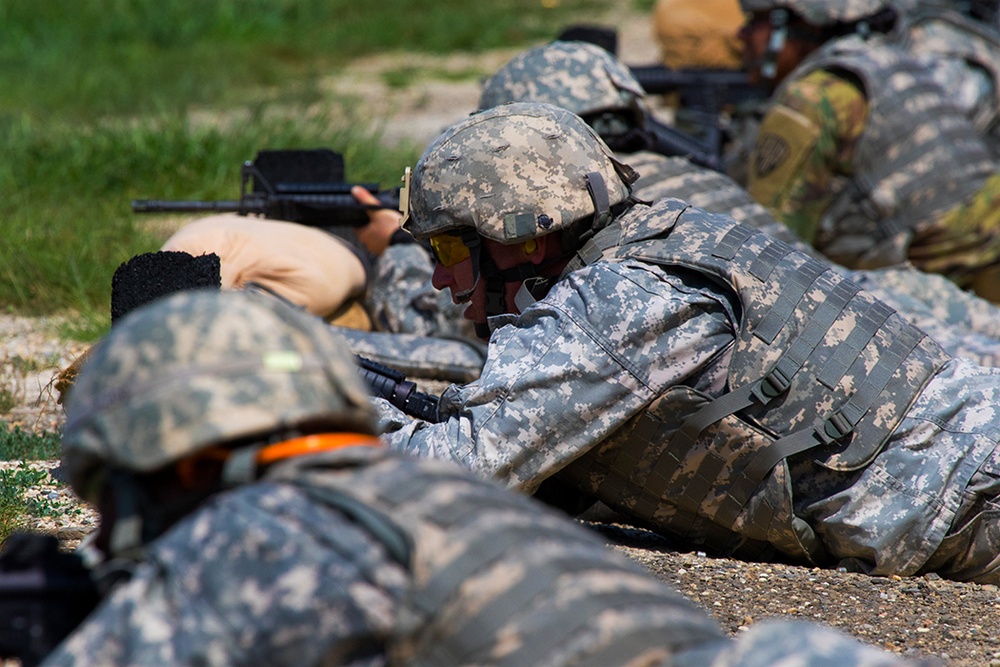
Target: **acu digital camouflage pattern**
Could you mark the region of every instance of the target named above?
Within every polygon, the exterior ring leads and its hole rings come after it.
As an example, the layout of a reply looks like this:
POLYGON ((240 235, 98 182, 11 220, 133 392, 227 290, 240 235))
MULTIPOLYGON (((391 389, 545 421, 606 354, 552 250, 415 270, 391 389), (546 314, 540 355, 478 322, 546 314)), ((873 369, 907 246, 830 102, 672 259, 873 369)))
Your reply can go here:
POLYGON ((391 333, 424 336, 451 336, 472 340, 476 338, 472 323, 462 317, 465 307, 453 303, 447 293, 436 290, 432 287, 433 260, 429 251, 417 243, 391 244, 375 262, 371 287, 365 302, 378 330, 391 333))
MULTIPOLYGON (((861 285, 868 292, 897 311, 904 319, 924 330, 951 355, 967 357, 984 366, 1000 366, 1000 309, 989 302, 959 288, 952 282, 941 276, 920 271, 909 265, 866 271, 853 271, 832 263, 830 267, 861 285)), ((642 152, 621 157, 641 175, 633 187, 633 195, 643 201, 656 201, 670 196, 681 199, 709 212, 723 214, 760 230, 823 262, 829 261, 778 221, 746 191, 725 175, 693 164, 682 158, 642 152)))
POLYGON ((469 382, 475 380, 479 375, 486 356, 485 344, 477 340, 379 332, 370 332, 347 328, 335 327, 336 332, 341 335, 355 354, 379 362, 403 373, 410 379, 420 378, 450 382, 469 382))
POLYGON ((513 101, 543 102, 567 109, 580 116, 603 111, 617 111, 631 113, 633 125, 641 126, 647 112, 643 100, 645 92, 628 67, 601 47, 583 42, 563 42, 557 41, 519 53, 483 83, 478 109, 482 110, 513 101))
POLYGON ((787 9, 793 11, 811 25, 822 26, 840 22, 850 23, 875 14, 892 4, 887 0, 740 0, 740 5, 745 12, 765 12, 777 9, 787 9))
POLYGON ((703 612, 637 564, 605 547, 593 534, 525 498, 506 492, 448 464, 412 460, 366 446, 286 461, 272 468, 262 480, 212 498, 149 547, 148 557, 46 661, 46 665, 198 664, 210 665, 475 665, 514 666, 702 665, 750 667, 776 664, 871 667, 910 664, 831 630, 801 622, 765 623, 731 640, 703 612))
POLYGON ((728 215, 737 221, 750 225, 809 254, 820 256, 813 248, 804 243, 785 225, 779 222, 758 202, 734 181, 722 173, 698 166, 681 157, 668 157, 646 151, 621 156, 623 160, 639 173, 639 178, 633 186, 633 193, 636 198, 650 202, 669 197, 681 199, 710 212, 728 215))
MULTIPOLYGON (((617 100, 606 93, 613 86, 607 72, 618 72, 616 78, 634 79, 626 66, 606 51, 581 42, 554 42, 519 54, 485 82, 480 108, 513 101, 542 102, 564 107, 580 115, 603 108, 614 111, 626 111, 635 103, 632 95, 617 100)), ((1000 341, 995 327, 991 332, 987 323, 993 316, 1000 320, 1000 312, 987 303, 958 289, 952 284, 908 267, 895 267, 890 276, 875 272, 856 272, 834 265, 835 269, 856 280, 915 324, 923 328, 949 352, 958 356, 970 356, 982 365, 996 365, 1000 357, 1000 341), (962 321, 964 311, 984 313, 976 325, 962 321)), ((619 154, 620 159, 636 170, 641 177, 633 186, 633 195, 638 199, 651 202, 666 197, 676 197, 711 212, 725 214, 761 230, 818 259, 823 256, 776 219, 739 185, 723 174, 698 166, 683 158, 644 152, 619 154)), ((629 90, 638 90, 638 102, 642 103, 644 93, 637 82, 629 90)), ((428 283, 430 271, 425 269, 428 283)))
POLYGON ((901 46, 927 65, 932 70, 935 81, 950 93, 988 142, 995 156, 1000 154, 1000 33, 997 25, 988 25, 953 11, 942 9, 927 8, 921 10, 902 13, 893 35, 901 46))
MULTIPOLYGON (((442 424, 413 422, 379 400, 385 440, 395 448, 434 458, 449 458, 530 494, 547 478, 558 474, 642 526, 746 556, 764 559, 779 549, 786 557, 880 574, 913 574, 934 570, 951 578, 997 583, 1000 579, 995 508, 1000 490, 997 468, 1000 415, 1000 372, 959 360, 947 361, 907 409, 906 399, 942 358, 928 342, 847 281, 837 283, 859 302, 870 304, 890 325, 880 333, 881 322, 855 327, 853 310, 829 327, 805 327, 857 352, 829 365, 821 377, 834 380, 818 413, 826 417, 838 406, 834 397, 849 388, 844 378, 885 381, 884 371, 906 359, 881 398, 890 402, 854 414, 881 432, 894 428, 884 444, 877 434, 830 459, 840 448, 823 447, 776 462, 760 485, 739 491, 749 496, 731 526, 711 521, 728 501, 725 491, 746 464, 775 439, 774 423, 758 408, 712 425, 686 449, 676 449, 671 441, 683 418, 675 409, 682 400, 689 410, 726 394, 730 375, 756 379, 750 368, 767 368, 761 360, 730 369, 741 321, 735 295, 692 265, 698 258, 687 255, 691 268, 664 267, 637 257, 653 257, 660 240, 632 238, 636 230, 669 227, 669 218, 699 234, 719 221, 676 201, 664 200, 651 209, 639 205, 621 218, 620 248, 562 278, 547 296, 494 330, 487 362, 478 381, 446 390, 441 403, 442 424), (892 340, 906 338, 904 331, 916 334, 909 340, 935 360, 923 368, 911 354, 893 360, 892 340), (887 366, 870 365, 888 343, 887 366), (670 492, 684 490, 701 493, 682 501, 670 492), (683 508, 694 499, 696 512, 683 508), (659 475, 673 466, 678 474, 659 475)), ((806 404, 798 414, 785 404, 781 396, 774 407, 794 421, 810 427, 806 404)), ((779 297, 773 312, 779 313, 795 302, 779 297)), ((823 311, 824 289, 808 294, 823 311)), ((872 397, 865 388, 854 397, 864 407, 872 397)), ((768 349, 764 354, 772 361, 781 353, 768 349)))
MULTIPOLYGON (((776 94, 777 101, 789 96, 798 81, 817 71, 847 71, 863 82, 868 104, 868 115, 862 134, 854 147, 846 183, 825 210, 813 245, 837 262, 853 268, 873 268, 905 260, 908 245, 916 232, 927 233, 945 213, 975 196, 996 169, 996 164, 977 132, 961 111, 933 81, 927 68, 881 38, 862 39, 847 37, 832 41, 804 61, 783 83, 776 94)), ((992 263, 994 251, 988 249, 986 263, 992 263)), ((762 129, 757 151, 766 137, 762 129)))
POLYGON ((588 190, 588 174, 595 172, 603 178, 606 195, 610 206, 625 201, 636 175, 628 166, 620 163, 589 126, 573 113, 550 105, 535 103, 513 103, 476 113, 445 131, 425 151, 414 169, 409 201, 409 219, 402 224, 418 241, 445 232, 469 227, 482 236, 508 245, 566 228, 595 212, 594 202, 588 190))
POLYGON ((343 341, 330 335, 323 321, 270 296, 241 291, 221 291, 208 289, 177 293, 131 312, 93 349, 65 403, 67 418, 62 440, 63 460, 75 489, 80 491, 95 468, 105 466, 143 472, 152 471, 217 442, 262 434, 320 418, 349 431, 372 433, 374 412, 343 341))
MULTIPOLYGON (((920 332, 822 263, 795 252, 791 247, 720 216, 707 216, 696 210, 695 224, 685 224, 683 202, 666 200, 647 214, 630 221, 627 246, 607 251, 616 259, 637 259, 666 266, 691 268, 718 277, 740 295, 741 325, 728 368, 728 392, 714 401, 685 387, 672 387, 634 422, 585 457, 593 460, 572 469, 584 468, 591 483, 600 476, 597 496, 641 494, 634 502, 656 507, 664 497, 674 498, 680 508, 765 543, 769 535, 793 533, 791 507, 771 506, 774 518, 737 518, 764 475, 789 454, 827 446, 826 454, 813 454, 830 470, 853 471, 872 461, 918 391, 947 356, 920 332), (642 460, 647 447, 669 451, 648 474, 647 482, 636 484, 633 473, 613 466, 615 459, 642 460)), ((795 557, 817 560, 810 534, 795 557)), ((777 479, 779 492, 760 491, 762 496, 782 497, 786 479, 777 479)), ((781 544, 783 552, 797 551, 781 544)))

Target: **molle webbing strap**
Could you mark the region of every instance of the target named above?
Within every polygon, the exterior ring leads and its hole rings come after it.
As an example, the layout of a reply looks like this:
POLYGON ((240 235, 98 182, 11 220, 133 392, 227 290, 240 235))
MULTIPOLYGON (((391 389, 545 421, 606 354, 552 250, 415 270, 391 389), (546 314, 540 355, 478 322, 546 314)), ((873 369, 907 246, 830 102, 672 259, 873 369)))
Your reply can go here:
POLYGON ((845 187, 823 217, 836 228, 843 227, 841 236, 879 242, 908 233, 933 222, 945 211, 955 207, 981 188, 996 166, 980 135, 961 109, 934 83, 930 72, 884 40, 874 39, 869 41, 835 40, 803 64, 802 73, 820 70, 848 72, 861 81, 869 106, 866 128, 855 148, 853 186, 845 187), (867 230, 859 231, 858 218, 868 221, 867 230))
POLYGON ((743 225, 738 225, 731 228, 723 237, 716 247, 712 252, 712 256, 726 260, 732 260, 736 254, 746 241, 759 232, 755 228, 743 225))
MULTIPOLYGON (((630 500, 638 516, 654 516, 657 498, 730 530, 740 511, 779 462, 815 447, 843 444, 839 451, 825 450, 818 463, 836 469, 854 469, 875 455, 917 392, 942 359, 940 349, 926 341, 922 332, 902 322, 892 309, 862 293, 860 287, 815 260, 798 254, 752 229, 713 216, 686 224, 683 215, 660 246, 624 244, 620 256, 696 269, 729 282, 740 297, 743 315, 730 370, 730 391, 707 403, 663 395, 681 414, 681 420, 657 418, 658 410, 638 415, 621 451, 609 452, 601 463, 609 472, 603 477, 594 469, 600 496, 630 500), (899 374, 917 350, 928 363, 899 374), (758 443, 741 449, 736 443, 743 437, 758 443), (724 420, 729 424, 706 436, 706 430, 724 420), (838 321, 845 328, 843 335, 830 335, 838 321), (761 360, 773 356, 777 358, 761 370, 761 360), (884 403, 883 411, 871 410, 874 405, 884 403)), ((747 534, 764 535, 770 518, 755 510, 755 523, 747 534)))
POLYGON ((875 302, 862 316, 843 342, 839 344, 825 365, 818 373, 818 381, 830 390, 836 387, 863 350, 894 311, 881 302, 875 302))
POLYGON ((876 400, 905 359, 925 336, 916 329, 905 329, 891 344, 886 353, 882 355, 868 374, 865 381, 848 401, 815 427, 796 432, 775 441, 767 447, 759 449, 744 469, 738 474, 716 516, 716 520, 730 526, 765 476, 783 459, 822 445, 830 445, 850 435, 860 420, 874 404, 876 400))
POLYGON ((768 344, 772 343, 791 318, 803 297, 819 277, 828 269, 813 259, 809 260, 785 278, 789 281, 784 286, 777 300, 770 308, 766 316, 753 327, 753 334, 768 344))
MULTIPOLYGON (((839 283, 819 307, 813 317, 778 360, 769 372, 756 382, 750 383, 723 395, 709 403, 685 419, 680 428, 671 440, 671 449, 675 448, 679 451, 689 451, 700 434, 710 425, 755 403, 763 405, 784 393, 789 388, 791 379, 799 370, 860 288, 852 282, 844 281, 839 283)), ((707 456, 683 494, 684 506, 693 509, 698 507, 713 487, 719 473, 726 462, 717 457, 707 456)))
MULTIPOLYGON (((844 281, 835 288, 817 311, 814 317, 767 374, 759 381, 746 385, 718 398, 688 417, 671 440, 669 449, 689 451, 702 431, 710 425, 755 403, 763 405, 787 391, 792 377, 802 366, 833 323, 860 288, 852 282, 844 281)), ((678 503, 687 509, 696 510, 715 486, 720 472, 728 462, 719 457, 708 455, 679 495, 678 503)), ((777 459, 761 471, 756 468, 743 474, 756 477, 751 493, 777 463, 790 454, 781 453, 780 440, 758 452, 757 458, 764 464, 766 460, 760 459, 762 452, 771 452, 777 459)), ((817 440, 809 446, 821 444, 817 440)))
POLYGON ((561 273, 560 279, 571 273, 599 260, 608 249, 619 244, 621 230, 619 222, 613 222, 600 230, 580 248, 561 273))
MULTIPOLYGON (((875 402, 908 357, 927 336, 917 328, 906 328, 895 337, 871 370, 867 374, 859 389, 840 407, 824 420, 823 428, 817 432, 824 444, 831 444, 842 439, 851 433, 875 402)), ((860 358, 855 364, 863 364, 860 358)), ((845 451, 851 449, 852 445, 848 445, 845 451)))
POLYGON ((783 243, 772 243, 767 245, 758 257, 754 260, 749 269, 750 273, 763 282, 768 280, 773 270, 782 259, 794 250, 791 246, 783 243))
MULTIPOLYGON (((386 548, 387 553, 393 560, 405 569, 410 569, 413 545, 410 535, 390 519, 387 515, 339 489, 312 485, 301 485, 301 490, 317 501, 339 511, 361 527, 386 548)), ((369 580, 375 581, 374 572, 362 562, 355 561, 359 568, 369 576, 369 580)), ((343 549, 344 556, 349 555, 351 549, 343 549)))

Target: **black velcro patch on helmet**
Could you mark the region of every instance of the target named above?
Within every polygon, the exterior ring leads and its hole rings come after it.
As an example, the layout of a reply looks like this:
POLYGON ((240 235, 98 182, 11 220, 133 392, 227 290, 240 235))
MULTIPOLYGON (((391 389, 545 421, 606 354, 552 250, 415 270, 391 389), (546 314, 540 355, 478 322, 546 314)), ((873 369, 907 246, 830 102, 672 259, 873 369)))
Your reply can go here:
POLYGON ((221 288, 221 260, 216 254, 193 256, 185 252, 160 251, 137 255, 120 265, 112 276, 111 305, 111 318, 112 324, 132 310, 166 295, 185 290, 201 288, 221 288))

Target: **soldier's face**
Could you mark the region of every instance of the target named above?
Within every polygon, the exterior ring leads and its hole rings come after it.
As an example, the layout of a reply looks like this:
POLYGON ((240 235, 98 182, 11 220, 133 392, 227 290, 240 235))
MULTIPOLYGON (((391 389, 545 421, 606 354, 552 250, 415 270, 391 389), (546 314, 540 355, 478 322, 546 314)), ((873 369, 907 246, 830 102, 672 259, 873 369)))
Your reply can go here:
MULTIPOLYGON (((439 290, 449 289, 454 303, 469 303, 463 314, 465 318, 479 324, 485 324, 487 319, 486 304, 486 279, 476 281, 470 256, 450 266, 446 266, 439 261, 435 261, 435 267, 432 278, 432 285, 439 290), (464 293, 471 293, 467 299, 460 299, 455 296, 464 293)), ((482 252, 489 253, 497 267, 502 270, 526 261, 522 245, 507 246, 488 239, 483 239, 482 252)), ((513 300, 520 283, 507 283, 505 287, 504 302, 507 312, 514 313, 518 312, 513 300)))
POLYGON ((760 79, 760 68, 763 62, 771 32, 771 27, 768 14, 759 12, 750 15, 738 33, 744 45, 742 54, 743 64, 752 78, 758 83, 760 79))
MULTIPOLYGON (((775 86, 791 72, 810 53, 821 43, 823 39, 813 40, 805 40, 794 37, 789 37, 779 40, 780 46, 775 54, 769 54, 769 45, 774 30, 772 26, 770 12, 753 12, 748 18, 738 34, 744 45, 742 56, 744 67, 753 83, 769 83, 775 86), (768 59, 774 59, 775 73, 771 79, 764 79, 761 69, 768 59)), ((811 29, 805 23, 793 18, 797 33, 811 29)))

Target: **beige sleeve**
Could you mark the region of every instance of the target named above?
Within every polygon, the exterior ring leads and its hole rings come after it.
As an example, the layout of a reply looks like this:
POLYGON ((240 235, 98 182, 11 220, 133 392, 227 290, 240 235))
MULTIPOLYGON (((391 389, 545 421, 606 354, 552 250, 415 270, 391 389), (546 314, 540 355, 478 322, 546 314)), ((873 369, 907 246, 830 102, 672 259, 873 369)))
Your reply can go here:
POLYGON ((367 281, 367 267, 345 242, 322 230, 294 223, 230 214, 221 214, 194 221, 173 235, 163 246, 162 250, 182 251, 194 255, 214 253, 220 257, 223 289, 238 288, 252 282, 272 291, 322 317, 326 317, 337 311, 351 299, 361 297, 365 292, 367 281))
POLYGON ((744 16, 738 0, 658 0, 653 11, 653 34, 658 43, 664 64, 671 68, 710 68, 739 69, 741 65, 742 42, 737 35, 744 22, 744 16))

